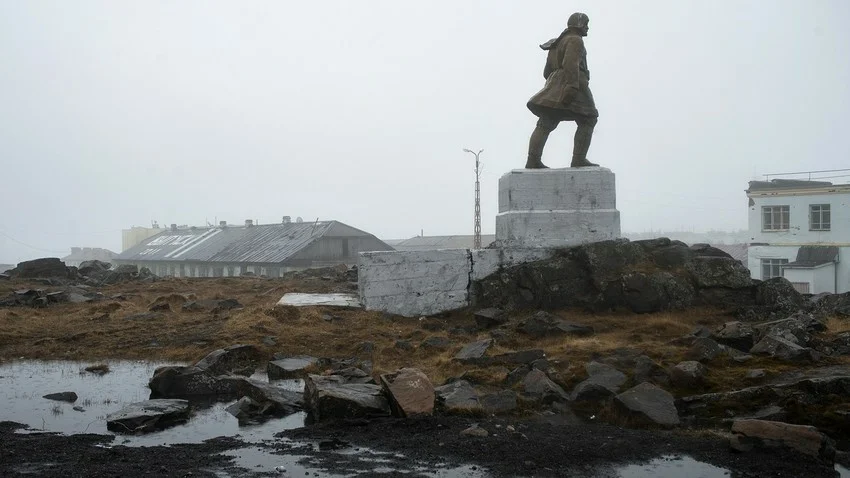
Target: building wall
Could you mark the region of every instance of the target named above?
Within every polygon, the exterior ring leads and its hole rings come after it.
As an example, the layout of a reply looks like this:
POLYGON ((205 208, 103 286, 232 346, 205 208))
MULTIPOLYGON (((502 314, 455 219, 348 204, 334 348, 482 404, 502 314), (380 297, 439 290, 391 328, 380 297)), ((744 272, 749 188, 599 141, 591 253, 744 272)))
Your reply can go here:
POLYGON ((749 207, 748 220, 751 243, 786 244, 823 244, 850 245, 850 193, 833 194, 822 194, 758 196, 752 196, 753 204, 749 207), (762 231, 762 206, 782 206, 789 205, 789 229, 785 231, 762 231), (831 216, 831 231, 809 231, 809 206, 814 204, 830 204, 831 216))
POLYGON ((146 239, 147 239, 166 230, 163 228, 132 227, 133 228, 122 230, 122 252, 136 246, 146 239))
MULTIPOLYGON (((755 279, 762 279, 761 272, 761 259, 787 259, 789 263, 795 261, 799 247, 795 245, 789 246, 775 245, 751 245, 748 250, 748 267, 751 273, 751 277, 755 279)), ((836 293, 850 292, 850 246, 839 247, 838 261, 834 269, 830 269, 832 276, 832 280, 827 282, 829 289, 825 292, 833 292, 831 285, 833 280, 837 287, 836 293)), ((825 277, 818 280, 818 287, 822 289, 827 272, 819 271, 819 277, 825 277)), ((787 273, 792 269, 785 269, 787 279, 787 273)), ((794 272, 791 277, 797 277, 794 272)), ((796 281, 789 278, 792 282, 796 281)))
POLYGON ((829 264, 814 268, 788 268, 784 269, 783 274, 786 279, 793 283, 809 283, 809 293, 815 294, 824 293, 831 293, 835 292, 835 273, 836 269, 834 264, 829 264))

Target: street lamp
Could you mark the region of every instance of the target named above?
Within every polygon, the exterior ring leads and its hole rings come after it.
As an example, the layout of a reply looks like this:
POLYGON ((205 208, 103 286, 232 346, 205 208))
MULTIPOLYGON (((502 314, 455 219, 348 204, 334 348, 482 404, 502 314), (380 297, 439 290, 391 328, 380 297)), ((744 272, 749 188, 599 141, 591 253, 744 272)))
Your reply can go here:
POLYGON ((477 152, 464 148, 463 151, 475 155, 475 192, 474 227, 474 249, 481 249, 481 231, 480 208, 480 164, 479 155, 483 152, 483 148, 477 152))

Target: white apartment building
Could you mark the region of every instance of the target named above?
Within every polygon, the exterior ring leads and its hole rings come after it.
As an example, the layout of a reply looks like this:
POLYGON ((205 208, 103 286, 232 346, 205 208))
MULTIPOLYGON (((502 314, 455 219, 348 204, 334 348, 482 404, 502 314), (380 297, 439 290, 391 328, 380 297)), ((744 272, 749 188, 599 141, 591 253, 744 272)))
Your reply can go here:
POLYGON ((748 251, 748 267, 753 278, 764 280, 783 275, 802 293, 840 293, 850 291, 850 184, 835 185, 830 182, 788 179, 774 179, 769 181, 751 181, 746 192, 749 199, 749 212, 748 217, 750 244, 748 251))

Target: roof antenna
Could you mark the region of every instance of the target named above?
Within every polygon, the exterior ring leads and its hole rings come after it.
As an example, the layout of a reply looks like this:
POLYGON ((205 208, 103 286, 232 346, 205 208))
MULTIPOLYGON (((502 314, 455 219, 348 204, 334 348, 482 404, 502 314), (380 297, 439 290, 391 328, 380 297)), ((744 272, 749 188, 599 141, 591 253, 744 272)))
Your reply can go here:
POLYGON ((315 220, 311 233, 311 236, 314 235, 318 225, 319 219, 317 216, 316 222, 315 220))

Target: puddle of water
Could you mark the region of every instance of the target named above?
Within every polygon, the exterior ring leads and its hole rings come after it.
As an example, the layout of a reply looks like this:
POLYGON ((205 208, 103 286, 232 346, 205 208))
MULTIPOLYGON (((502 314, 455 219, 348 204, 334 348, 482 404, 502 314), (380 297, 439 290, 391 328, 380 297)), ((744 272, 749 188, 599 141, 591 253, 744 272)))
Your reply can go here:
MULTIPOLYGON (((107 430, 105 417, 131 403, 147 400, 150 393, 147 384, 155 369, 164 365, 183 365, 173 363, 138 361, 108 361, 110 372, 102 376, 79 372, 93 363, 66 361, 18 361, 0 364, 0 403, 5 404, 0 410, 0 421, 13 421, 26 424, 33 429, 68 434, 87 433, 117 435, 114 443, 130 446, 165 445, 179 443, 199 443, 207 439, 222 436, 240 436, 244 441, 255 442, 272 439, 275 432, 303 426, 307 414, 298 413, 282 418, 274 418, 262 423, 239 426, 239 421, 225 410, 234 401, 215 403, 193 403, 193 415, 187 423, 146 435, 120 435, 107 430), (73 390, 78 396, 77 402, 69 403, 45 399, 42 395, 73 390), (83 411, 73 410, 80 406, 83 411)), ((303 381, 276 381, 275 385, 297 391, 303 390, 303 381)), ((253 378, 266 381, 265 373, 256 373, 253 378)))
POLYGON ((722 478, 731 476, 731 471, 698 461, 686 456, 665 456, 653 460, 645 464, 624 466, 616 470, 617 478, 645 478, 649 477, 660 478, 678 478, 686 476, 690 478, 722 478))
MULTIPOLYGON (((254 473, 275 473, 284 476, 310 476, 322 478, 329 478, 344 477, 345 475, 328 474, 298 463, 299 460, 306 457, 295 455, 283 455, 273 454, 255 446, 226 451, 222 455, 233 457, 234 465, 254 473)), ((215 474, 221 478, 225 478, 230 476, 228 472, 219 471, 215 474)))

